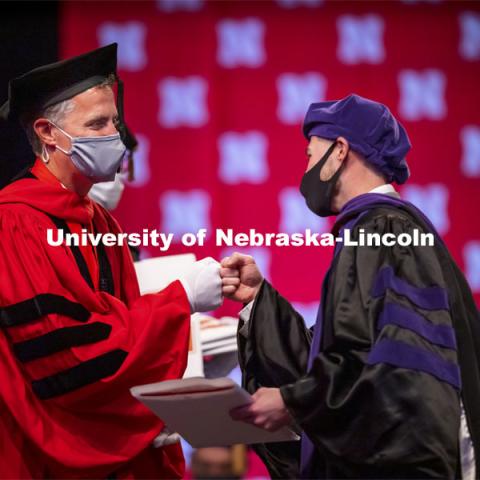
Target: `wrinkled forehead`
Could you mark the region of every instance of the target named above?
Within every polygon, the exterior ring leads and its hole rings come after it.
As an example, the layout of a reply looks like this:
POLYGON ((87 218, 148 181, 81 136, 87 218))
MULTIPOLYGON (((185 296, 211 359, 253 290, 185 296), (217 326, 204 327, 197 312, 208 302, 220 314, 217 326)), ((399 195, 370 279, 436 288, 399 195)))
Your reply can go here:
POLYGON ((116 108, 116 98, 112 87, 108 85, 102 86, 95 86, 78 94, 71 99, 76 108, 81 108, 87 110, 98 108, 116 108))
POLYGON ((70 99, 70 106, 65 109, 65 121, 82 122, 86 122, 96 120, 110 120, 118 117, 118 113, 115 95, 112 89, 108 84, 104 86, 95 86, 85 91, 78 94, 70 99))

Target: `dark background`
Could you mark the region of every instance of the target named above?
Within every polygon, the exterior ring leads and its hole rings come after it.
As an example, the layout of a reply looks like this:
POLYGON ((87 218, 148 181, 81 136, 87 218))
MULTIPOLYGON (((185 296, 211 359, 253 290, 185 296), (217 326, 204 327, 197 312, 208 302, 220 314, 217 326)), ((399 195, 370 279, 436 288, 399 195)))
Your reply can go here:
MULTIPOLYGON (((1 1, 0 9, 0 103, 5 102, 8 96, 8 81, 36 67, 56 61, 58 57, 58 2, 19 2, 1 1)), ((1 122, 0 129, 0 188, 6 185, 12 177, 34 160, 34 157, 25 134, 19 125, 8 122, 1 122)))

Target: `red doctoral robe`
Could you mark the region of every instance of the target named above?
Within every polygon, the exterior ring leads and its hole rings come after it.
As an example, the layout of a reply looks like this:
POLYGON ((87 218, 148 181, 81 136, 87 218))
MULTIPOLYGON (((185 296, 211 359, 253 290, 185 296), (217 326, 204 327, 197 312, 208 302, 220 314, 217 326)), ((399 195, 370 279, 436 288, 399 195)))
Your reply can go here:
POLYGON ((187 361, 190 320, 190 307, 181 283, 176 281, 159 293, 141 296, 131 256, 127 246, 97 248, 85 247, 50 246, 47 242, 47 229, 61 229, 73 232, 85 228, 100 233, 121 231, 115 219, 99 205, 62 187, 38 159, 32 170, 0 191, 0 478, 182 478, 185 463, 179 444, 155 449, 150 444, 163 428, 162 422, 130 395, 129 388, 135 385, 182 377, 187 361))

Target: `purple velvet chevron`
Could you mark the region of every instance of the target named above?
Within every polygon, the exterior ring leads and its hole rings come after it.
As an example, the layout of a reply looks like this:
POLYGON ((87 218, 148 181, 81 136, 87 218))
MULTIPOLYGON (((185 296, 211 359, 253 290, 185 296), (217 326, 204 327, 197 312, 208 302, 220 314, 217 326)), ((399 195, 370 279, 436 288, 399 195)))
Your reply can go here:
POLYGON ((428 230, 435 235, 435 241, 444 244, 444 243, 430 220, 426 217, 424 213, 411 203, 389 195, 373 193, 365 193, 350 200, 345 204, 336 219, 334 227, 338 229, 341 225, 345 223, 345 219, 354 217, 358 219, 358 214, 365 212, 371 209, 376 208, 392 206, 414 214, 425 222, 428 227, 428 230))
POLYGON ((430 310, 449 309, 448 295, 445 289, 437 286, 427 287, 417 287, 396 276, 391 266, 387 266, 379 270, 373 283, 373 287, 371 293, 373 297, 379 297, 385 295, 386 290, 390 289, 407 298, 413 303, 419 307, 430 310))
POLYGON ((437 325, 430 322, 422 315, 398 304, 387 302, 379 317, 377 324, 377 329, 380 330, 387 325, 395 325, 412 331, 433 344, 455 350, 457 348, 454 330, 450 325, 437 325))
POLYGON ((460 371, 458 365, 443 359, 440 355, 406 343, 401 341, 389 339, 382 339, 373 347, 368 356, 367 364, 372 365, 381 363, 388 364, 393 366, 427 373, 459 390, 461 388, 460 371))

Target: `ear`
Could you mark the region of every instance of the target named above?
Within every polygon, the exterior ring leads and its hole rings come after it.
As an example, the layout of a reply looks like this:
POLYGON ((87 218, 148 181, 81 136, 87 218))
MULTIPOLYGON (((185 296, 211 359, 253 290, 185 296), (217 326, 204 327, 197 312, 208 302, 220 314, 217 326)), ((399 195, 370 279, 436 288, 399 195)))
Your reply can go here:
POLYGON ((337 155, 339 161, 342 162, 345 160, 348 155, 350 146, 348 142, 345 138, 340 136, 336 139, 337 145, 336 151, 337 155))
POLYGON ((33 129, 43 144, 52 146, 56 145, 56 140, 52 134, 52 127, 50 122, 45 118, 39 118, 33 122, 33 129))

